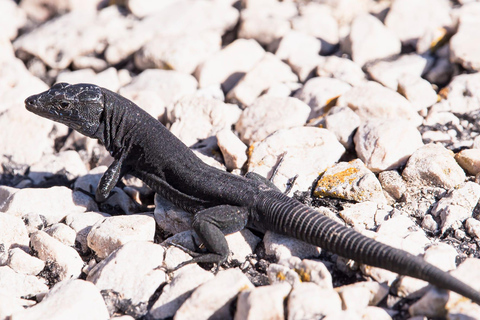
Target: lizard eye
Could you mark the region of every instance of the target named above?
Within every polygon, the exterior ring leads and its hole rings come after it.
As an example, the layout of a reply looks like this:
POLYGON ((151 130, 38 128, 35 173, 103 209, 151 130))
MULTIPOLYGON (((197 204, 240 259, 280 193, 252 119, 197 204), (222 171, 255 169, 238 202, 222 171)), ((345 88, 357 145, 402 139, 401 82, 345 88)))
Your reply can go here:
POLYGON ((69 106, 69 102, 65 101, 61 101, 63 102, 60 102, 60 107, 64 109, 68 107, 69 106))

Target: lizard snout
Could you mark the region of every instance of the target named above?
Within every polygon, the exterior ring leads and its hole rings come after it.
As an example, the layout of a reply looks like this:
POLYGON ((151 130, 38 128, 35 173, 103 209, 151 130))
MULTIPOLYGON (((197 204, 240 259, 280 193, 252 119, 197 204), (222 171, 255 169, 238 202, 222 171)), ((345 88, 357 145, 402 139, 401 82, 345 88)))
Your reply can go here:
POLYGON ((36 100, 35 96, 31 96, 26 99, 25 100, 25 105, 27 109, 28 110, 32 110, 36 108, 36 100))

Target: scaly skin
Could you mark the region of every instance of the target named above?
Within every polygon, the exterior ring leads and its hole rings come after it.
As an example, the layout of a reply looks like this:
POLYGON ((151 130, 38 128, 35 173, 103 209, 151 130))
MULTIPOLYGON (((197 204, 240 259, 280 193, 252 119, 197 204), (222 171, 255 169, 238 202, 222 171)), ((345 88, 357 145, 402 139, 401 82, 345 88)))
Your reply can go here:
POLYGON ((425 280, 438 287, 454 291, 480 304, 480 293, 469 286, 418 257, 373 240, 322 215, 316 211, 281 193, 270 182, 255 174, 249 174, 245 177, 236 176, 206 165, 186 146, 172 134, 158 121, 130 101, 106 89, 90 84, 80 84, 72 85, 61 83, 44 92, 26 99, 25 103, 28 110, 41 116, 67 125, 85 135, 99 140, 115 159, 103 176, 96 191, 96 199, 99 203, 105 200, 120 178, 128 173, 145 181, 153 190, 180 207, 195 214, 193 224, 194 229, 210 252, 196 257, 189 262, 212 262, 220 264, 226 260, 229 253, 228 246, 224 236, 247 227, 263 231, 269 230, 299 239, 360 263, 382 268, 401 274, 425 280))

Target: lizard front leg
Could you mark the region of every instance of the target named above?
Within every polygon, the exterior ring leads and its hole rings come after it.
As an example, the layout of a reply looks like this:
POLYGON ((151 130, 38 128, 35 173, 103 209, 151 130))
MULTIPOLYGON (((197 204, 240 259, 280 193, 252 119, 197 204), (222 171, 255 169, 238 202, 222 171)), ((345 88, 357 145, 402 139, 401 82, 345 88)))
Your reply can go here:
POLYGON ((120 157, 115 159, 105 172, 101 178, 97 187, 95 195, 95 200, 98 202, 104 202, 108 197, 110 193, 120 179, 125 175, 126 171, 123 165, 123 163, 126 157, 126 153, 124 151, 120 157))

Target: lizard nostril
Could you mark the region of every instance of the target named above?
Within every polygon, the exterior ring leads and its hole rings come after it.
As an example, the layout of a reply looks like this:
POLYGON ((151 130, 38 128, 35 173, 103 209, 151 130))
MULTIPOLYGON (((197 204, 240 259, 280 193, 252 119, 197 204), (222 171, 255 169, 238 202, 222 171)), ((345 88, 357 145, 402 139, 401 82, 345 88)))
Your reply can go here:
POLYGON ((31 96, 32 97, 28 97, 25 101, 25 105, 29 107, 33 107, 35 104, 35 99, 31 96))

